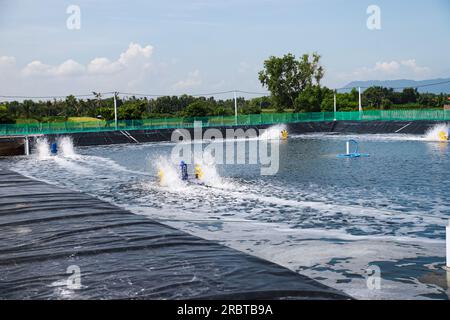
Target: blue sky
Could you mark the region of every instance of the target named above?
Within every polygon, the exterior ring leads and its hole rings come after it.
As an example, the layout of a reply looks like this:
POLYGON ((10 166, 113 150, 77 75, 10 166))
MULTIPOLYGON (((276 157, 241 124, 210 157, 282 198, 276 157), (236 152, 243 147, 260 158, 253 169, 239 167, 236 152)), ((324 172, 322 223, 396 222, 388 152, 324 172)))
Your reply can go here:
POLYGON ((238 89, 254 91, 262 91, 256 75, 267 57, 291 52, 297 55, 315 51, 321 53, 326 73, 324 83, 331 87, 340 87, 354 80, 411 78, 418 79, 450 77, 450 42, 448 36, 450 29, 450 1, 446 0, 295 0, 207 0, 145 1, 25 0, 0 0, 0 85, 0 94, 43 95, 60 95, 113 90, 162 94, 200 93, 238 89), (69 5, 78 5, 81 10, 81 30, 68 30, 66 26, 67 15, 66 10, 69 5), (369 16, 366 11, 369 5, 378 5, 381 10, 381 30, 369 30, 365 24, 369 16))

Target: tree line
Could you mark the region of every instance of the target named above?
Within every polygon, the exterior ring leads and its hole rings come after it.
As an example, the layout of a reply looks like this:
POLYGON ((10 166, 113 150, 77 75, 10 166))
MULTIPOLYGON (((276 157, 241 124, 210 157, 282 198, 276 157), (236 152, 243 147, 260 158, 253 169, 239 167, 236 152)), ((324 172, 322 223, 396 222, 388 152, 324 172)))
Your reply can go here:
MULTIPOLYGON (((26 122, 26 120, 33 120, 41 122, 56 122, 65 121, 72 117, 87 117, 108 120, 114 120, 114 101, 113 97, 103 98, 99 96, 94 99, 78 99, 72 95, 62 99, 56 99, 44 101, 38 101, 28 100, 4 102, 0 103, 0 123, 26 122)), ((168 96, 151 99, 132 96, 117 99, 118 119, 123 120, 175 117, 229 116, 234 114, 234 99, 218 100, 213 97, 208 98, 185 95, 181 96, 168 96)), ((270 98, 266 97, 255 98, 250 100, 239 97, 237 101, 240 114, 259 114, 262 109, 271 107, 270 98)))
MULTIPOLYGON (((351 111, 358 110, 359 104, 359 92, 354 88, 349 92, 337 92, 320 84, 325 74, 325 70, 320 64, 320 55, 314 52, 312 55, 306 54, 297 59, 294 55, 288 54, 281 57, 272 56, 264 62, 264 68, 259 74, 259 80, 271 93, 271 100, 276 110, 282 112, 287 108, 299 112, 313 112, 334 111, 334 95, 336 94, 337 111, 351 111)), ((362 104, 365 109, 438 108, 442 108, 448 101, 448 95, 444 94, 421 93, 415 88, 405 88, 400 91, 396 91, 392 88, 373 86, 365 90, 362 95, 362 104)))
MULTIPOLYGON (((261 85, 269 90, 270 96, 247 99, 240 97, 237 102, 239 114, 258 114, 262 112, 314 112, 333 111, 335 93, 338 111, 349 111, 358 110, 359 101, 358 92, 355 88, 348 92, 337 92, 320 84, 326 72, 320 63, 321 56, 316 53, 306 54, 297 59, 293 54, 288 54, 281 57, 272 56, 264 62, 264 69, 258 74, 261 85)), ((114 102, 112 97, 104 97, 100 94, 93 92, 93 98, 87 99, 78 99, 72 95, 65 98, 42 101, 29 100, 0 102, 0 123, 10 123, 32 121, 48 122, 57 121, 65 121, 72 117, 88 117, 109 120, 114 120, 114 102)), ((234 116, 234 99, 219 100, 212 97, 195 97, 188 95, 168 96, 151 99, 144 97, 123 97, 117 100, 118 112, 118 119, 123 120, 174 117, 234 116)), ((363 92, 362 99, 364 109, 440 108, 449 101, 447 95, 443 94, 419 93, 415 88, 406 88, 401 91, 396 91, 392 88, 370 87, 363 92)))

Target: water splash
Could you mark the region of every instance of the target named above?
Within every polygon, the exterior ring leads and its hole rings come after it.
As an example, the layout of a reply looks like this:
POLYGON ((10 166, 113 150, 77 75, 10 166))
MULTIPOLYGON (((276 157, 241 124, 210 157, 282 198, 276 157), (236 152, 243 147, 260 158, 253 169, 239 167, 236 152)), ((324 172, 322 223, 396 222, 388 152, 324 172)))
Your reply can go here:
POLYGON ((445 123, 441 123, 443 124, 438 124, 429 129, 425 134, 425 135, 424 139, 428 141, 442 141, 441 137, 440 139, 440 134, 443 132, 445 132, 445 134, 448 134, 449 130, 449 125, 445 123))
POLYGON ((61 152, 61 155, 65 157, 71 157, 76 156, 76 153, 74 149, 73 142, 72 138, 68 136, 65 136, 58 139, 58 145, 61 152))
POLYGON ((201 180, 205 185, 217 188, 224 189, 230 189, 234 186, 229 182, 225 181, 220 175, 217 169, 214 157, 210 152, 204 152, 202 158, 194 158, 194 163, 199 165, 203 174, 201 180))
POLYGON ((36 142, 36 154, 38 159, 41 160, 49 159, 51 156, 51 154, 48 140, 46 139, 48 138, 38 138, 36 142))
POLYGON ((159 185, 166 188, 170 191, 185 192, 200 185, 221 189, 235 189, 235 185, 221 177, 217 169, 213 156, 207 153, 206 153, 201 157, 195 157, 193 163, 188 165, 189 178, 189 182, 182 180, 180 174, 178 166, 165 157, 161 157, 155 162, 155 166, 159 181, 159 185), (195 178, 194 168, 197 164, 201 169, 202 175, 199 180, 194 180, 195 178))
POLYGON ((280 125, 275 125, 270 127, 266 129, 264 133, 259 136, 259 139, 262 140, 280 140, 282 137, 281 131, 286 130, 286 125, 282 124, 280 125))
POLYGON ((164 157, 160 157, 155 163, 155 165, 157 172, 160 186, 167 187, 169 191, 177 191, 182 190, 186 188, 186 184, 181 180, 178 169, 170 160, 164 157))

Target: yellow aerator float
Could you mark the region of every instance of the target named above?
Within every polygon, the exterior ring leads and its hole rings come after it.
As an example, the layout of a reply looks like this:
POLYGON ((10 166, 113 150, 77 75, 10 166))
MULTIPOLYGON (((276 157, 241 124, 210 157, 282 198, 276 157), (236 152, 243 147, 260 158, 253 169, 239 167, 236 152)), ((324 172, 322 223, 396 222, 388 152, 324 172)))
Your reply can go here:
POLYGON ((442 141, 449 141, 449 137, 447 133, 443 131, 439 132, 439 140, 442 141))
POLYGON ((164 183, 164 174, 163 170, 160 169, 158 172, 159 183, 162 184, 164 183))
POLYGON ((200 165, 196 164, 194 167, 195 178, 200 180, 201 178, 202 180, 203 175, 203 171, 201 169, 200 165))
POLYGON ((285 129, 281 131, 281 136, 282 140, 287 140, 288 138, 288 131, 285 129))
MULTIPOLYGON (((190 178, 188 171, 188 167, 186 163, 183 161, 181 161, 180 166, 179 179, 184 182, 189 183, 197 184, 200 185, 204 185, 204 182, 200 180, 202 180, 204 176, 204 172, 199 164, 195 164, 194 167, 194 177, 196 178, 190 178)), ((170 183, 170 179, 166 182, 166 176, 163 170, 159 169, 157 173, 158 181, 160 185, 161 186, 167 185, 166 184, 166 183, 170 183)))

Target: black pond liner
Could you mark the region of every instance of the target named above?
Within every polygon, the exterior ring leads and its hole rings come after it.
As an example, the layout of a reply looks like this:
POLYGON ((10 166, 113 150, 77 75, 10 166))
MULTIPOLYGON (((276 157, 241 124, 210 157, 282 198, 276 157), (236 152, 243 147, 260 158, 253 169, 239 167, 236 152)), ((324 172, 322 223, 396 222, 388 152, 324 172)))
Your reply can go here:
MULTIPOLYGON (((326 121, 308 122, 290 123, 286 124, 289 134, 325 133, 346 134, 408 134, 423 135, 427 130, 440 123, 447 123, 444 121, 420 121, 340 121, 332 122, 326 121)), ((112 144, 141 143, 171 141, 172 132, 177 129, 159 129, 157 130, 130 130, 126 132, 118 131, 90 132, 82 132, 67 134, 52 134, 46 135, 49 141, 54 141, 60 136, 70 136, 75 146, 111 145, 112 144)), ((221 131, 224 137, 227 129, 235 129, 240 128, 244 130, 253 129, 264 129, 272 126, 270 125, 260 125, 258 126, 232 126, 210 127, 221 131)), ((193 138, 193 128, 188 129, 193 138)), ((203 132, 210 128, 204 127, 203 132)), ((36 141, 29 142, 33 145, 36 141)))
POLYGON ((82 193, 75 192, 28 178, 14 172, 0 169, 0 299, 351 299, 347 295, 278 265, 207 240, 202 239, 127 211, 82 193), (71 289, 66 285, 68 277, 67 268, 74 265, 79 267, 81 272, 81 289, 71 289))

